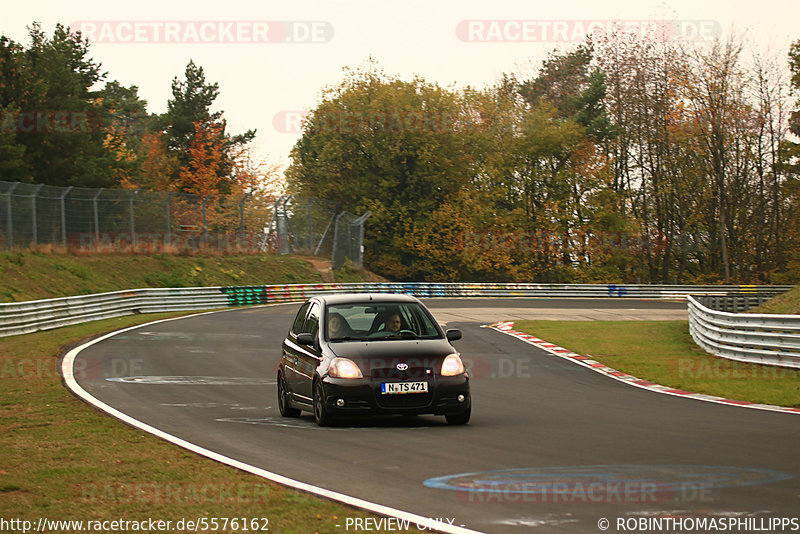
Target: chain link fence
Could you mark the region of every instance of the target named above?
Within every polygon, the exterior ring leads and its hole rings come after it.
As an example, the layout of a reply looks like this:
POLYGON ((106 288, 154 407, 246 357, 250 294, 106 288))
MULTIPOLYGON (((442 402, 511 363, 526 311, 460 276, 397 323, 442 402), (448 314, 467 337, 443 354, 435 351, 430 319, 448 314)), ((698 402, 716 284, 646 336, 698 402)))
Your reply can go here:
POLYGON ((177 252, 189 249, 203 249, 244 252, 270 252, 284 254, 303 254, 331 258, 333 269, 340 269, 348 260, 359 268, 363 263, 364 222, 370 213, 357 217, 324 200, 284 195, 277 199, 248 194, 207 196, 153 191, 64 187, 0 181, 0 249, 27 248, 43 245, 102 252, 117 251, 177 252))
POLYGON ((53 245, 71 249, 98 251, 177 251, 189 249, 207 249, 239 251, 258 250, 265 227, 271 216, 272 203, 248 194, 209 196, 136 190, 98 189, 63 187, 0 181, 0 248, 25 248, 41 245, 53 245))
POLYGON ((341 268, 349 260, 354 266, 359 268, 363 266, 363 259, 364 223, 371 214, 369 211, 359 217, 345 211, 338 214, 336 218, 334 234, 334 241, 335 245, 333 249, 332 260, 332 268, 335 270, 341 268))
POLYGON ((364 224, 370 213, 357 217, 345 211, 340 211, 337 205, 318 199, 299 198, 292 195, 285 195, 276 201, 273 210, 273 218, 270 224, 267 240, 269 247, 281 254, 298 253, 331 258, 331 268, 337 271, 349 261, 355 267, 363 267, 363 252, 364 224))

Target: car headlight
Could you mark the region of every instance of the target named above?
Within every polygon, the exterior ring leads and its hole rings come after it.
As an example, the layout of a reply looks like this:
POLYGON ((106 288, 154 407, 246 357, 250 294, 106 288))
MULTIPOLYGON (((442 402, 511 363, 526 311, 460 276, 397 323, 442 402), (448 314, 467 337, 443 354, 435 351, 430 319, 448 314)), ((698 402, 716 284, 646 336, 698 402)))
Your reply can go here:
POLYGON ((332 360, 329 369, 329 374, 331 377, 353 379, 363 377, 361 370, 353 361, 346 358, 341 358, 337 357, 332 360))
POLYGON ((466 371, 464 365, 458 354, 451 354, 446 357, 442 363, 441 372, 441 376, 454 376, 462 374, 466 371))

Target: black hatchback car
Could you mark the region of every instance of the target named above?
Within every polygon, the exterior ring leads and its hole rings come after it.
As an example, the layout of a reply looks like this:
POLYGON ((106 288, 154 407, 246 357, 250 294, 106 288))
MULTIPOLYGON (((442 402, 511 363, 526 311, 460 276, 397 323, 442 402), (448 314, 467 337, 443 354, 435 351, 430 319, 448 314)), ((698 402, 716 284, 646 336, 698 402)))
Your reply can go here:
POLYGON ((312 412, 318 425, 329 425, 338 415, 379 414, 426 414, 443 415, 449 424, 467 424, 471 414, 469 376, 458 353, 449 342, 461 339, 461 331, 453 329, 443 332, 426 307, 416 298, 404 295, 382 294, 345 294, 313 297, 303 303, 282 345, 282 356, 277 375, 279 410, 284 417, 298 417, 303 410, 312 412))

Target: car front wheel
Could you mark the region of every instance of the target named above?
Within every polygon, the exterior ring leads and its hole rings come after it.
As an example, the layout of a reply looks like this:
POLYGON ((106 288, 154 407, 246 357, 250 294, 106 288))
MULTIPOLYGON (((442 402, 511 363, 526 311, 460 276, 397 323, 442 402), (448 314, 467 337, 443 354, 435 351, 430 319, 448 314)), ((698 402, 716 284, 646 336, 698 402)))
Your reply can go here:
POLYGON ((313 405, 315 420, 318 426, 327 426, 331 425, 333 418, 328 407, 326 405, 324 401, 325 400, 323 386, 321 381, 317 381, 314 383, 313 396, 313 405))
POLYGON ((453 425, 464 425, 468 423, 470 419, 471 415, 471 408, 469 408, 463 412, 453 414, 449 414, 445 415, 446 420, 448 424, 453 425))

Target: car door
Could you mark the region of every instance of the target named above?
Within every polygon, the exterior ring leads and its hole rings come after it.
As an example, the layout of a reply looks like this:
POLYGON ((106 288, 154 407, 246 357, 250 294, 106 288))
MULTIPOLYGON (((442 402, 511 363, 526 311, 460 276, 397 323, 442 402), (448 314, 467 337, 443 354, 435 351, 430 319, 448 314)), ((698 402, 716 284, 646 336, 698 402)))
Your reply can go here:
POLYGON ((311 303, 306 301, 301 307, 297 314, 289 333, 283 344, 282 365, 286 382, 287 390, 292 397, 295 397, 299 389, 302 375, 300 368, 299 356, 304 347, 297 342, 297 336, 304 331, 305 323, 311 303))
POLYGON ((321 360, 321 351, 319 337, 321 307, 318 302, 313 302, 310 307, 303 328, 303 332, 311 334, 314 341, 313 345, 301 345, 297 343, 298 348, 296 369, 297 373, 297 379, 295 393, 303 402, 311 402, 312 396, 312 384, 315 371, 321 360))

